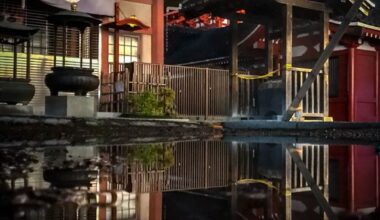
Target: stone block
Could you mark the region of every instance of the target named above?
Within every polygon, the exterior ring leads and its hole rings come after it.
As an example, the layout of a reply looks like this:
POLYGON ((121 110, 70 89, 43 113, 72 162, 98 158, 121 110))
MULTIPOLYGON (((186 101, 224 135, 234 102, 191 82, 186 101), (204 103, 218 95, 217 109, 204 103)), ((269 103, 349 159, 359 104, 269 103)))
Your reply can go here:
POLYGON ((49 116, 70 117, 96 117, 95 97, 75 96, 45 96, 45 115, 49 116))
POLYGON ((33 115, 33 107, 25 105, 14 105, 0 104, 0 115, 8 115, 12 116, 16 115, 33 115))

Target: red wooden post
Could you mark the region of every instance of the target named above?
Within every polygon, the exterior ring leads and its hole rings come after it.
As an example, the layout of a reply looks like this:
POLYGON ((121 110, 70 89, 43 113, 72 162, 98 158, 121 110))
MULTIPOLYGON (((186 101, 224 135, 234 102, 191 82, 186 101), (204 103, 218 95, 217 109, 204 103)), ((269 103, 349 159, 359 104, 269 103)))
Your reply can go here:
MULTIPOLYGON (((114 73, 120 72, 119 71, 119 30, 116 28, 114 31, 114 73)), ((119 21, 120 7, 120 3, 117 1, 115 4, 115 22, 117 22, 119 21)), ((114 80, 116 80, 116 74, 114 74, 114 80)))
POLYGON ((156 0, 152 1, 152 49, 151 47, 152 55, 152 63, 163 64, 164 64, 164 1, 162 0, 156 0))

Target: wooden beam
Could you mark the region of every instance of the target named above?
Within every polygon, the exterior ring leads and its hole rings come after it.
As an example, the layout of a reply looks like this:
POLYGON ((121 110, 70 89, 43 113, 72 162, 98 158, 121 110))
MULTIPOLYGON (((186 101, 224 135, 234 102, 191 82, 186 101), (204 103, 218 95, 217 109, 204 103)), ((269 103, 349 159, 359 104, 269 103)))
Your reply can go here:
MULTIPOLYGON (((324 73, 323 82, 323 110, 324 115, 326 118, 329 114, 329 62, 328 60, 324 63, 323 70, 323 75, 324 73)), ((327 46, 329 42, 329 16, 328 12, 323 12, 321 16, 322 30, 322 42, 320 47, 320 51, 323 51, 327 46)), ((320 108, 320 107, 321 106, 317 107, 320 108)))
POLYGON ((291 220, 292 218, 292 181, 292 160, 290 154, 287 150, 287 146, 283 145, 282 148, 282 158, 284 158, 284 162, 283 169, 284 177, 281 182, 281 185, 283 201, 282 211, 284 215, 284 219, 287 220, 291 220))
POLYGON ((270 36, 270 34, 272 31, 272 26, 271 24, 267 24, 265 27, 265 34, 266 32, 265 39, 265 45, 267 57, 266 62, 266 66, 267 72, 272 72, 273 70, 273 47, 272 40, 270 36))
POLYGON ((238 24, 236 19, 232 18, 230 27, 231 27, 231 42, 230 63, 230 70, 231 74, 230 83, 230 113, 231 117, 234 117, 238 115, 239 106, 239 85, 238 76, 237 76, 239 68, 238 67, 238 24))
POLYGON ((283 121, 289 121, 292 117, 304 97, 314 81, 315 81, 316 77, 322 69, 325 63, 329 58, 333 52, 334 48, 339 42, 343 36, 349 25, 352 19, 356 16, 361 5, 365 0, 357 0, 353 5, 347 14, 330 42, 317 61, 308 77, 303 84, 303 85, 290 105, 287 110, 283 115, 283 121))
POLYGON ((231 188, 230 207, 231 219, 234 220, 239 218, 237 218, 238 204, 238 200, 237 183, 238 179, 239 181, 238 170, 238 150, 239 146, 238 143, 234 142, 232 143, 231 144, 230 153, 231 157, 230 166, 230 171, 231 175, 230 178, 231 188))
POLYGON ((285 4, 294 6, 302 8, 314 10, 319 11, 327 11, 328 9, 324 3, 317 2, 308 0, 275 0, 278 2, 282 4, 285 4))
MULTIPOLYGON (((293 6, 291 5, 284 5, 283 11, 284 27, 282 39, 282 49, 283 65, 286 66, 292 66, 292 58, 293 36, 293 6)), ((282 73, 282 80, 284 87, 285 101, 285 105, 283 111, 284 112, 286 111, 286 107, 290 105, 292 99, 291 88, 291 77, 292 71, 288 68, 284 68, 284 70, 282 73)))

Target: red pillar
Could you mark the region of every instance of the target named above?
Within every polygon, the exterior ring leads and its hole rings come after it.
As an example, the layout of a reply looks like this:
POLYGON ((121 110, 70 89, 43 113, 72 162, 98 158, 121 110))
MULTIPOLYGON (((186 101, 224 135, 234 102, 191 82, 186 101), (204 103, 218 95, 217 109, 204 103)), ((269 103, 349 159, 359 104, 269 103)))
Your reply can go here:
POLYGON ((150 192, 149 211, 149 220, 161 220, 162 218, 162 192, 152 192, 151 194, 150 192))
POLYGON ((151 48, 152 54, 152 63, 164 64, 164 0, 155 0, 153 1, 152 2, 152 50, 151 48))
MULTIPOLYGON (((119 30, 116 28, 114 31, 114 67, 113 71, 116 73, 117 72, 119 72, 119 30)), ((119 1, 115 2, 115 22, 119 21, 120 5, 119 1)), ((114 80, 116 81, 116 77, 114 80)), ((115 73, 114 78, 116 75, 115 73)))
MULTIPOLYGON (((101 31, 101 58, 100 56, 101 62, 101 71, 102 77, 108 75, 109 73, 109 62, 108 58, 109 50, 108 44, 109 45, 108 39, 109 31, 107 28, 102 28, 101 31)), ((107 17, 106 19, 103 19, 103 23, 109 22, 108 21, 107 17)))
MULTIPOLYGON (((349 157, 348 162, 349 166, 348 171, 349 169, 348 182, 348 188, 349 208, 350 212, 354 213, 356 209, 355 204, 355 149, 355 145, 350 145, 349 150, 349 157)), ((354 90, 355 58, 355 52, 356 48, 355 48, 350 47, 349 50, 349 103, 349 121, 352 121, 351 122, 355 120, 355 97, 354 90)))

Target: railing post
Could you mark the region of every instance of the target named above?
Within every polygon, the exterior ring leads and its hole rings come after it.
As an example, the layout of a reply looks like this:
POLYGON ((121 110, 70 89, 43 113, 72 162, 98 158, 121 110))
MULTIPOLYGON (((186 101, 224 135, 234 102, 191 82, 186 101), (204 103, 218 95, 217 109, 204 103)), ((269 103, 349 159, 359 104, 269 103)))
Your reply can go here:
POLYGON ((124 91, 123 106, 122 113, 128 113, 129 109, 128 111, 128 105, 129 89, 129 81, 130 73, 129 68, 126 67, 124 71, 125 75, 124 82, 124 91))
POLYGON ((206 68, 205 73, 205 120, 207 120, 209 115, 209 70, 210 69, 206 68))
MULTIPOLYGON (((324 63, 323 70, 323 97, 321 97, 323 100, 323 113, 326 118, 329 114, 329 72, 329 60, 328 60, 324 63)), ((322 52, 327 46, 329 42, 329 16, 328 12, 323 12, 322 16, 323 32, 321 48, 322 52)))

